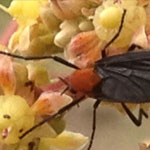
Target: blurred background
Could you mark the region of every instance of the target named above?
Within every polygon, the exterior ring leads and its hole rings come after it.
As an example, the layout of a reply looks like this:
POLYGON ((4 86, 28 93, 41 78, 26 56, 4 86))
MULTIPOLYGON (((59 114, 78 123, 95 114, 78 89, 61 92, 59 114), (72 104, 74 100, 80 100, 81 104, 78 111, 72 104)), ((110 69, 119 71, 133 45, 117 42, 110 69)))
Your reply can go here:
POLYGON ((1 4, 7 7, 9 6, 12 0, 0 0, 0 4, 1 4))
MULTIPOLYGON (((9 15, 2 10, 0 8, 0 34, 1 36, 4 31, 9 22, 10 22, 11 18, 9 15)), ((8 7, 11 1, 12 0, 0 0, 0 4, 4 5, 4 6, 8 7)))

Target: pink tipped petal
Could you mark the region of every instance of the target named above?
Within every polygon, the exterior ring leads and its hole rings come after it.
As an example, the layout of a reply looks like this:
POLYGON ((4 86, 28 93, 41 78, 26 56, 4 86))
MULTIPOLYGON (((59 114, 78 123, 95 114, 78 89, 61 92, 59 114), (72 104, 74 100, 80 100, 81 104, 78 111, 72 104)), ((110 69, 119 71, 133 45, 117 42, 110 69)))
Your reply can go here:
POLYGON ((10 38, 15 31, 17 30, 18 26, 15 20, 11 21, 10 23, 0 38, 0 44, 7 46, 10 38))
POLYGON ((83 68, 92 65, 95 61, 101 57, 101 51, 100 53, 101 47, 101 43, 95 32, 96 31, 90 31, 86 32, 83 32, 78 34, 73 38, 68 46, 66 53, 66 56, 69 61, 74 63, 80 67, 83 68))
POLYGON ((88 6, 88 1, 84 0, 51 0, 52 8, 54 13, 59 19, 63 20, 68 19, 72 19, 76 17, 81 15, 81 9, 88 6))
POLYGON ((148 48, 148 41, 147 36, 145 30, 145 26, 141 26, 135 33, 132 39, 131 44, 135 44, 140 46, 144 48, 148 48))
POLYGON ((14 93, 16 85, 15 75, 14 72, 13 68, 13 64, 10 57, 6 56, 0 55, 0 85, 3 90, 4 93, 6 94, 10 94, 14 93))
POLYGON ((61 93, 56 92, 52 92, 48 93, 49 92, 44 92, 34 104, 32 107, 33 112, 37 115, 50 115, 57 112, 60 109, 71 102, 72 100, 72 98, 64 94, 62 96, 61 93))

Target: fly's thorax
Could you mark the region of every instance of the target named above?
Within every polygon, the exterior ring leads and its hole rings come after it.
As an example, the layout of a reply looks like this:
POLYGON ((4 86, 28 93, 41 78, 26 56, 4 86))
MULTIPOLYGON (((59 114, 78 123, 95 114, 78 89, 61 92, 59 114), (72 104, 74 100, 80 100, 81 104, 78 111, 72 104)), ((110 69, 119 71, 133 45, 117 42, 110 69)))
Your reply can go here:
POLYGON ((80 92, 87 93, 92 92, 93 89, 100 81, 101 80, 99 75, 96 72, 95 73, 93 68, 86 68, 84 69, 77 70, 71 75, 70 80, 70 81, 72 88, 73 89, 78 92, 80 92))

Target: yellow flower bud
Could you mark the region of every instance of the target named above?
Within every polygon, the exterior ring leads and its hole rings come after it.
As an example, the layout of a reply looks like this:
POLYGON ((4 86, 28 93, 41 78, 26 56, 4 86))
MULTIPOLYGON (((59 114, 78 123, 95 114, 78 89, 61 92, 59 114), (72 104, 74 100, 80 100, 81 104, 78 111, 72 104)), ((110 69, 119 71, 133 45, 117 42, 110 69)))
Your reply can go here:
POLYGON ((122 13, 121 9, 120 9, 116 7, 110 7, 106 9, 101 12, 99 16, 100 20, 100 24, 104 27, 109 29, 113 29, 119 27, 121 19, 122 13))

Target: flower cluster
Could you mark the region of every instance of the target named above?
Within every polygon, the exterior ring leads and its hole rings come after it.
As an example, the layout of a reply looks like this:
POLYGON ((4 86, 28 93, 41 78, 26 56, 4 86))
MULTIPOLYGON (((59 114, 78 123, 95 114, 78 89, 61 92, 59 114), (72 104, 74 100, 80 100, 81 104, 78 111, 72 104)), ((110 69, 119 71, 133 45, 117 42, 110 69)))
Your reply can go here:
MULTIPOLYGON (((92 66, 96 60, 101 59, 101 52, 105 46, 114 36, 118 32, 124 10, 127 11, 119 37, 107 48, 107 54, 108 56, 127 52, 130 46, 134 44, 143 48, 146 49, 150 48, 150 25, 149 21, 150 17, 150 0, 49 0, 37 0, 31 1, 13 0, 8 9, 1 5, 0 8, 11 15, 18 25, 17 29, 12 35, 7 46, 0 46, 0 50, 9 52, 25 56, 44 56, 61 53, 66 59, 80 68, 84 68, 92 66)), ((63 94, 59 90, 53 89, 53 91, 49 88, 56 79, 52 78, 60 75, 56 73, 57 67, 51 62, 46 61, 26 62, 16 60, 7 56, 0 55, 0 139, 0 149, 7 150, 16 150, 29 149, 32 144, 39 150, 80 150, 87 144, 88 138, 80 134, 67 131, 65 131, 65 122, 63 118, 63 115, 53 119, 51 123, 47 123, 39 128, 40 129, 32 132, 23 139, 18 139, 22 134, 40 121, 43 116, 52 115, 68 104, 72 102, 73 98, 69 95, 63 94)), ((121 111, 118 105, 112 104, 121 111)), ((143 104, 143 109, 148 109, 150 106, 145 107, 143 104)), ((130 108, 135 108, 132 104, 130 108)))

